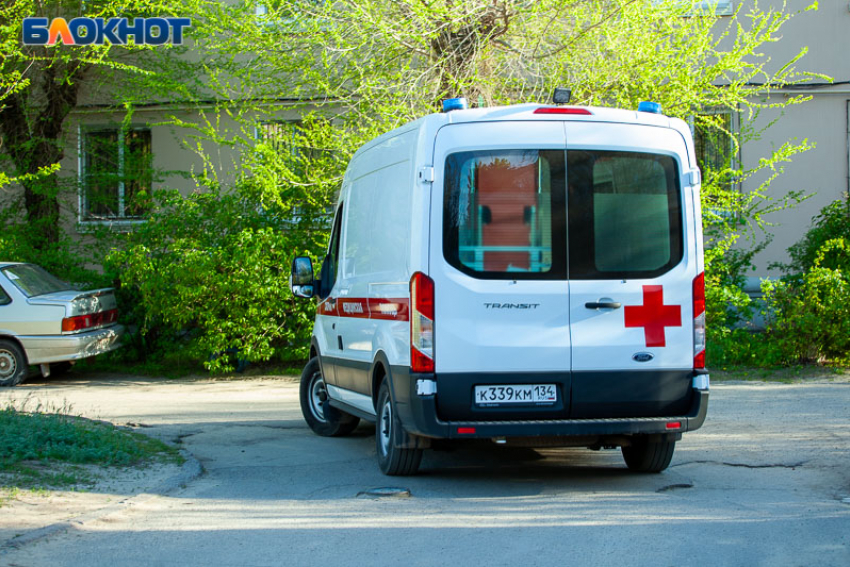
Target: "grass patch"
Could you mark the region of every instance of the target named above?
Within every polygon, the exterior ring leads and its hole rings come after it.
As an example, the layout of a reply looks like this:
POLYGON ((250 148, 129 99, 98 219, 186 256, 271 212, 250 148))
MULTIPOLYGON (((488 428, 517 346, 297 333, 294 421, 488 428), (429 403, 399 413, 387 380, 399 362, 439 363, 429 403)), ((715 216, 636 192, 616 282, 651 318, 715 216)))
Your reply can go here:
POLYGON ((69 406, 56 409, 37 407, 27 412, 25 401, 21 407, 10 405, 0 410, 0 470, 0 486, 15 488, 64 487, 85 484, 93 481, 91 465, 111 467, 132 466, 158 461, 182 462, 177 449, 157 440, 133 431, 106 423, 71 415, 69 406))

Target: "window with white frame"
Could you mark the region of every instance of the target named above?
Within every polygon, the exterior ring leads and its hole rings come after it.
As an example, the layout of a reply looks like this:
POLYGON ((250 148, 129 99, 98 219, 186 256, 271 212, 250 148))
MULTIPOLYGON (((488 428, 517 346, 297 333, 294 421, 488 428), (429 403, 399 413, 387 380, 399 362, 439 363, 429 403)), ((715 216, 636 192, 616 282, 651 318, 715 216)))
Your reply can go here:
POLYGON ((690 120, 694 138, 695 152, 698 164, 705 178, 706 171, 717 172, 727 172, 726 186, 731 189, 735 184, 733 176, 738 166, 738 147, 735 136, 739 129, 737 113, 729 109, 707 109, 690 120))
POLYGON ((716 16, 729 16, 734 14, 735 8, 735 0, 653 0, 654 4, 673 4, 688 9, 686 16, 713 14, 716 16))
POLYGON ((321 157, 324 150, 312 146, 305 133, 303 123, 298 120, 278 120, 262 122, 257 126, 257 139, 271 146, 282 159, 284 164, 294 178, 302 178, 307 175, 311 162, 321 157))
POLYGON ((149 128, 129 128, 108 127, 87 129, 82 132, 81 154, 81 220, 86 221, 143 219, 150 210, 152 199, 153 170, 152 165, 151 132, 149 128))
POLYGON ((277 120, 261 122, 258 126, 257 131, 257 139, 269 145, 274 149, 282 156, 286 156, 292 159, 287 161, 293 162, 303 154, 304 148, 304 135, 301 122, 296 120, 277 120))
MULTIPOLYGON (((327 166, 327 161, 334 159, 335 154, 331 149, 317 147, 308 139, 303 122, 299 120, 274 120, 261 122, 256 126, 256 139, 272 148, 287 170, 284 174, 285 178, 300 183, 310 183, 311 173, 311 168, 321 169, 327 166)), ((331 223, 333 216, 333 209, 331 206, 326 212, 326 217, 322 222, 331 223)), ((300 207, 294 206, 293 223, 300 219, 300 207)))

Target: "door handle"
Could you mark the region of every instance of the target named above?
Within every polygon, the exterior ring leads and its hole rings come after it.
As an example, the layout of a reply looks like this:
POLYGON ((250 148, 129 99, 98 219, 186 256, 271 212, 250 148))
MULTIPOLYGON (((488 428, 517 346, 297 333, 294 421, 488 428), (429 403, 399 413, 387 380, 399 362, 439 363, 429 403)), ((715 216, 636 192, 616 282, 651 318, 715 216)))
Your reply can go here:
POLYGON ((597 302, 589 302, 585 303, 585 307, 589 309, 617 309, 621 307, 621 303, 612 301, 606 298, 597 302))

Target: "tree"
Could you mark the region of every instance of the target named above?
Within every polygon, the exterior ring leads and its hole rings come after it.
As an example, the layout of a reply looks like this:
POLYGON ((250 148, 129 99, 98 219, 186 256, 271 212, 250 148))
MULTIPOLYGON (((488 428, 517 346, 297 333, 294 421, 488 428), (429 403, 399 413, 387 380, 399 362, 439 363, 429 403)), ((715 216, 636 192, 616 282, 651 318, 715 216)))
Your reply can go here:
POLYGON ((186 62, 178 58, 164 57, 162 52, 177 49, 171 45, 152 47, 143 45, 65 45, 61 40, 51 46, 26 46, 21 42, 23 18, 31 16, 71 18, 81 16, 109 18, 154 15, 163 17, 184 15, 202 3, 170 0, 129 0, 118 4, 102 0, 13 0, 0 8, 0 155, 6 162, 0 181, 0 187, 15 182, 23 187, 22 205, 28 245, 37 250, 46 250, 56 245, 62 236, 59 221, 59 194, 63 185, 58 175, 59 163, 65 155, 64 124, 69 114, 79 103, 84 94, 101 97, 101 102, 119 108, 131 108, 135 102, 173 93, 184 93, 192 83, 185 72, 186 62))
MULTIPOLYGON (((273 116, 284 104, 332 118, 336 134, 326 140, 341 156, 348 156, 366 139, 437 109, 440 99, 464 95, 473 107, 524 102, 546 102, 555 86, 570 86, 575 103, 635 108, 640 100, 660 101, 666 114, 695 121, 696 127, 716 130, 740 144, 755 131, 731 132, 704 109, 723 108, 753 116, 772 105, 761 100, 774 84, 794 84, 813 76, 795 69, 806 48, 790 61, 777 63, 761 53, 765 45, 779 40, 781 27, 793 15, 781 11, 760 9, 755 1, 729 18, 717 18, 699 2, 643 0, 465 0, 401 0, 314 2, 310 0, 250 2, 212 7, 211 20, 233 22, 229 33, 222 35, 212 30, 199 30, 198 41, 207 56, 208 85, 223 101, 238 97, 242 103, 237 117, 248 123, 273 116)), ((732 179, 739 181, 753 173, 717 165, 705 173, 706 193, 714 212, 727 207, 749 211, 748 219, 759 225, 763 210, 749 208, 764 198, 767 184, 746 196, 723 191, 732 179)), ((761 164, 771 168, 809 146, 806 141, 786 144, 761 164)), ((790 97, 782 106, 805 102, 805 95, 790 97)), ((253 146, 250 127, 239 140, 253 146)), ((327 122, 315 122, 318 128, 328 127, 327 122)))
MULTIPOLYGON (((437 110, 440 99, 465 95, 473 107, 548 101, 554 86, 571 87, 574 103, 635 108, 641 100, 659 101, 667 115, 690 120, 698 132, 738 147, 762 133, 749 126, 762 110, 806 102, 805 93, 775 104, 765 97, 775 85, 791 85, 822 75, 797 71, 805 46, 788 61, 772 62, 764 47, 781 39, 781 29, 794 14, 773 8, 761 9, 756 0, 739 3, 732 17, 717 18, 710 3, 685 0, 375 0, 338 0, 333 2, 248 0, 242 3, 212 6, 208 19, 232 22, 227 34, 199 26, 196 37, 205 55, 207 87, 222 101, 205 126, 196 127, 200 136, 260 151, 267 143, 255 135, 266 122, 294 109, 306 117, 299 128, 297 166, 277 170, 278 183, 264 183, 255 197, 261 202, 292 206, 294 198, 310 203, 315 213, 330 207, 348 159, 363 142, 406 122, 437 110), (215 118, 225 113, 243 126, 224 139, 215 118), (745 127, 735 131, 718 116, 717 109, 744 115, 745 127), (326 158, 321 167, 310 166, 308 157, 318 152, 326 158)), ((709 290, 709 329, 724 329, 742 312, 728 306, 746 307, 749 301, 742 288, 742 276, 757 248, 756 231, 768 224, 768 214, 804 198, 798 193, 771 198, 770 183, 793 156, 812 147, 807 140, 789 140, 748 170, 727 156, 703 164, 703 207, 707 238, 706 279, 709 290), (746 192, 737 191, 736 184, 757 177, 764 180, 746 192), (738 240, 744 235, 751 237, 750 250, 738 240)), ((245 174, 262 176, 262 163, 245 174)), ((818 8, 814 0, 805 10, 818 8)))

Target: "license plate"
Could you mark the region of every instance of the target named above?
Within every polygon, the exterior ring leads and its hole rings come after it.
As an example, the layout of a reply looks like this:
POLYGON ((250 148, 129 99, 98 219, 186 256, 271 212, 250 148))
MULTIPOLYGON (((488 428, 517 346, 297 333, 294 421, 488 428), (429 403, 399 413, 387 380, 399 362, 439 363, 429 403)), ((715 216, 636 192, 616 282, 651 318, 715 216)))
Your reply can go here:
POLYGON ((553 384, 529 384, 525 385, 488 385, 474 386, 475 405, 488 407, 511 404, 553 404, 557 402, 557 387, 553 384))

